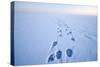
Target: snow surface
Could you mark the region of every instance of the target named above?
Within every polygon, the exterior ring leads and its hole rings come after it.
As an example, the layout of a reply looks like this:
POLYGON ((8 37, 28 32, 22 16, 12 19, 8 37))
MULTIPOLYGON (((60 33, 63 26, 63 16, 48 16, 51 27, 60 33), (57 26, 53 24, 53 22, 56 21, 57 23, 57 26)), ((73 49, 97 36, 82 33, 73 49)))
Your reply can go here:
POLYGON ((25 12, 15 11, 15 15, 14 30, 14 39, 15 57, 15 65, 23 65, 36 64, 40 64, 57 63, 63 63, 74 62, 89 61, 93 61, 97 60, 97 16, 83 15, 64 14, 56 14, 33 12, 35 13, 29 12, 25 12), (56 57, 56 52, 59 50, 63 51, 62 52, 62 57, 59 61, 56 57), (72 57, 68 57, 66 54, 66 50, 68 49, 72 49, 73 52, 72 57), (55 54, 54 61, 50 62, 48 62, 48 59, 51 54, 55 54), (57 45, 53 46, 53 42, 56 41, 57 41, 57 45), (71 40, 71 38, 74 38, 74 40, 71 40))

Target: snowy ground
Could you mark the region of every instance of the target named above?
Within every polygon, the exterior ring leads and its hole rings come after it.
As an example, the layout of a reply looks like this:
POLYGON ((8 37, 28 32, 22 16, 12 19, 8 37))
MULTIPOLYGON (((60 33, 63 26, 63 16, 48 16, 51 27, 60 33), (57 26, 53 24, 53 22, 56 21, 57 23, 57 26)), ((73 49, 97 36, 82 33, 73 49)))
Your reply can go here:
POLYGON ((14 39, 15 57, 15 65, 23 65, 36 64, 40 64, 57 63, 63 63, 74 62, 89 61, 93 61, 97 60, 97 16, 83 15, 64 14, 58 14, 40 13, 37 12, 35 13, 24 12, 16 11, 15 14, 14 32, 14 39), (62 56, 59 61, 56 57, 56 53, 59 49, 62 53, 62 56), (67 48, 68 49, 71 49, 73 52, 71 57, 68 57, 66 53, 67 48), (51 54, 54 54, 54 60, 50 62, 48 62, 48 58, 49 58, 51 54), (53 45, 53 42, 56 41, 57 41, 57 43, 54 47, 53 45), (75 39, 72 39, 73 38, 75 39))

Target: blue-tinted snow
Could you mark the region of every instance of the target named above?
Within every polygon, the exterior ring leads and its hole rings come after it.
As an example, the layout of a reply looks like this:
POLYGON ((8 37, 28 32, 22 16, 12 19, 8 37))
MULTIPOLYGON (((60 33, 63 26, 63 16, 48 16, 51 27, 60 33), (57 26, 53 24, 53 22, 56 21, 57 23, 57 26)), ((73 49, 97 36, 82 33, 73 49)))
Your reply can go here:
MULTIPOLYGON (((74 50, 73 58, 69 59, 73 62, 74 61, 83 61, 96 60, 97 56, 96 57, 97 44, 96 40, 97 36, 97 32, 96 28, 97 24, 96 22, 97 17, 95 16, 89 16, 71 15, 53 15, 49 14, 33 13, 21 13, 19 12, 15 14, 16 19, 15 20, 15 30, 14 34, 15 38, 15 60, 16 64, 44 64, 47 57, 49 55, 48 52, 53 41, 58 40, 59 44, 58 45, 53 51, 53 52, 57 50, 57 49, 61 49, 63 53, 63 62, 67 61, 66 60, 65 54, 64 54, 66 49, 68 48, 69 50, 70 48, 74 50), (60 23, 64 22, 70 26, 70 30, 73 32, 73 35, 75 38, 76 39, 75 42, 71 41, 71 36, 66 35, 66 32, 64 31, 64 27, 62 27, 63 31, 63 37, 58 37, 57 32, 57 24, 54 22, 58 22, 59 18, 60 19, 60 23)), ((67 58, 69 58, 68 56, 67 58)))
MULTIPOLYGON (((47 13, 31 12, 17 12, 16 10, 15 15, 14 29, 14 33, 15 57, 15 64, 18 65, 36 64, 45 64, 48 58, 51 54, 56 52, 60 49, 62 52, 62 62, 72 62, 89 61, 93 61, 97 59, 97 16, 85 15, 81 15, 63 14, 52 14, 47 13), (73 51, 73 56, 71 57, 66 56, 66 49, 72 49, 73 51), (51 47, 54 41, 57 41, 57 45, 51 51, 51 47), (63 30, 61 31, 63 32, 58 33, 57 30, 58 27, 60 27, 59 29, 63 30), (76 38, 75 39, 75 41, 71 40, 72 37, 76 38), (68 35, 67 35, 70 31, 72 33, 68 35), (59 35, 60 34, 63 36, 59 37, 59 35)), ((58 63, 58 61, 56 58, 54 62, 51 63, 58 63)))

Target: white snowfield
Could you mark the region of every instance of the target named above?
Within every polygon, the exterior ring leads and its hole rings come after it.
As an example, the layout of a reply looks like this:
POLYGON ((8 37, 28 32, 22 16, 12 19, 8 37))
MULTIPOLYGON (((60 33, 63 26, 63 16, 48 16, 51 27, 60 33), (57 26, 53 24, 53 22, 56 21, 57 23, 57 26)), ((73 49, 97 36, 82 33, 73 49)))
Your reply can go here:
POLYGON ((14 35, 15 59, 15 64, 18 65, 24 65, 35 64, 39 64, 58 63, 63 63, 87 61, 96 61, 97 59, 97 7, 95 6, 86 6, 80 5, 82 6, 77 5, 55 4, 42 3, 20 2, 15 2, 15 11, 14 30, 14 35), (73 51, 68 51, 68 53, 66 53, 66 49, 67 50, 70 49, 73 51), (62 53, 60 54, 59 52, 57 56, 57 52, 60 50, 62 53), (48 60, 51 55, 51 58, 49 62, 48 61, 48 60), (55 43, 55 44, 52 43, 56 42, 55 43), (57 58, 58 56, 58 60, 57 58))
MULTIPOLYGON (((61 21, 60 20, 58 24, 60 24, 62 32, 62 36, 61 37, 57 36, 58 45, 52 49, 50 50, 49 55, 54 54, 55 54, 56 57, 56 54, 57 50, 61 50, 63 54, 62 57, 61 61, 62 60, 63 61, 59 62, 58 58, 57 60, 56 58, 55 61, 49 63, 64 63, 72 62, 87 61, 93 61, 97 59, 96 56, 97 58, 97 36, 96 32, 97 34, 97 30, 96 28, 97 24, 95 23, 96 22, 96 18, 95 18, 95 22, 91 22, 91 20, 89 23, 88 19, 89 20, 89 16, 87 17, 86 15, 85 18, 83 17, 85 16, 80 16, 80 19, 79 16, 72 15, 69 19, 69 16, 66 16, 65 22, 64 19, 61 21), (72 57, 68 57, 66 54, 66 50, 68 49, 72 49, 73 50, 73 54, 72 57), (75 38, 75 41, 71 40, 72 37, 75 38), (83 19, 85 19, 85 20, 81 20, 83 19), (72 18, 73 20, 70 19, 72 18), (66 30, 67 28, 67 32, 66 30), (68 21, 70 22, 67 22, 68 21), (69 33, 70 32, 72 33, 69 33)), ((48 60, 48 59, 49 58, 45 59, 48 60)))

